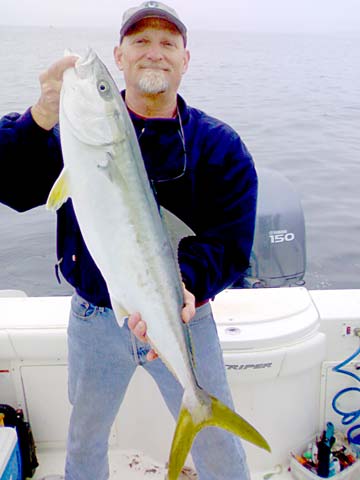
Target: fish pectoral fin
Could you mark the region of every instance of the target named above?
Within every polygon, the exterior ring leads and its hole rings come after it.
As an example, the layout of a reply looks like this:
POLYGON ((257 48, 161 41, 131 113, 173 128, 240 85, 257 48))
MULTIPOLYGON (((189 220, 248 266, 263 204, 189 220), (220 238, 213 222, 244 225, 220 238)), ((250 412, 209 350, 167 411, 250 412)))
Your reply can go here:
POLYGON ((65 167, 56 181, 53 186, 51 190, 47 200, 46 207, 49 210, 55 211, 59 209, 67 200, 70 196, 70 181, 68 172, 65 167))
POLYGON ((111 302, 112 308, 118 324, 121 328, 124 324, 125 318, 129 317, 129 312, 115 299, 111 296, 111 302))
POLYGON ((194 439, 198 432, 204 428, 210 426, 215 426, 226 430, 270 452, 270 448, 267 442, 259 432, 245 420, 240 416, 221 402, 216 398, 209 395, 203 391, 210 403, 199 404, 196 415, 200 420, 195 422, 190 412, 183 403, 180 412, 171 448, 168 466, 168 480, 177 480, 191 448, 194 439))

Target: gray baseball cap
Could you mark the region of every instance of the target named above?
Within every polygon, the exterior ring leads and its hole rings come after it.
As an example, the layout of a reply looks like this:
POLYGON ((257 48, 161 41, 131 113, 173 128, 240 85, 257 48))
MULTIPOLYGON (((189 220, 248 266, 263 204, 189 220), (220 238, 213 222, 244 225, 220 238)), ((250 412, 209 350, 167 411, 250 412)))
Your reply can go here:
POLYGON ((126 10, 123 15, 122 24, 120 32, 120 42, 131 27, 144 18, 161 18, 166 20, 174 25, 178 29, 182 36, 184 41, 184 45, 186 46, 187 40, 187 31, 186 27, 180 19, 176 11, 170 7, 161 2, 153 1, 146 1, 139 6, 126 10))

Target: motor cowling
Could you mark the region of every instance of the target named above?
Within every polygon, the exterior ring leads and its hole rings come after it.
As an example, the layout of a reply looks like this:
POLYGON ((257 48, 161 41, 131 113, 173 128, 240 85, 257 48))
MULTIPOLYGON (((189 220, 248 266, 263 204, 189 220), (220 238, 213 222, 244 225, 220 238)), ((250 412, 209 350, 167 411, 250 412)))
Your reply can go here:
POLYGON ((272 170, 263 168, 258 170, 258 195, 256 221, 253 246, 250 259, 250 265, 242 278, 233 287, 252 288, 280 287, 304 284, 303 278, 305 274, 306 264, 305 223, 303 211, 299 196, 292 184, 286 177, 272 170))

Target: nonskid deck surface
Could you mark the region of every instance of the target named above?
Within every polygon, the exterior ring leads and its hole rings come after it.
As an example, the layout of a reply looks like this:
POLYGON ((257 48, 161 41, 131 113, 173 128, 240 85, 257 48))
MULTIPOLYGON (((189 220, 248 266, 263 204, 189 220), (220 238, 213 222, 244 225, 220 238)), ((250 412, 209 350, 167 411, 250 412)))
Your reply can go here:
MULTIPOLYGON (((164 464, 157 462, 139 451, 114 450, 110 450, 109 454, 110 460, 110 480, 164 480, 166 471, 164 464)), ((32 480, 61 480, 64 471, 65 453, 59 450, 38 450, 39 466, 32 480)), ((184 467, 179 480, 197 480, 198 478, 194 470, 190 467, 184 467)))
MULTIPOLYGON (((139 451, 115 450, 110 450, 110 480, 164 480, 166 471, 164 464, 157 462, 139 451)), ((63 480, 63 475, 65 456, 64 451, 56 450, 40 450, 37 452, 40 465, 34 475, 33 480, 63 480)), ((273 471, 252 473, 251 480, 293 480, 287 466, 282 469, 281 474, 275 467, 273 471)), ((198 477, 191 467, 184 467, 184 468, 179 480, 198 480, 198 477)))

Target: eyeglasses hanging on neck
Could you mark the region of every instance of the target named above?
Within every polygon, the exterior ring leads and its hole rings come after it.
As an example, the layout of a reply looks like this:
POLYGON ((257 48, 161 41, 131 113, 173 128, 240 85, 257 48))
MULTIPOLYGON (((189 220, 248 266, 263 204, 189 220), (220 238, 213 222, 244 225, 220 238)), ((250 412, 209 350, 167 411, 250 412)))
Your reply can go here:
MULTIPOLYGON (((146 126, 143 128, 138 136, 138 140, 144 157, 152 157, 150 164, 150 172, 148 173, 153 183, 163 183, 180 179, 184 176, 187 168, 187 156, 185 138, 182 122, 179 110, 177 107, 177 115, 176 119, 178 124, 175 134, 175 140, 174 142, 170 136, 171 143, 167 145, 167 149, 155 143, 151 145, 143 143, 150 140, 144 136, 146 126)), ((167 135, 166 133, 162 133, 162 136, 167 135)), ((144 158, 145 163, 147 163, 146 158, 144 158)))

